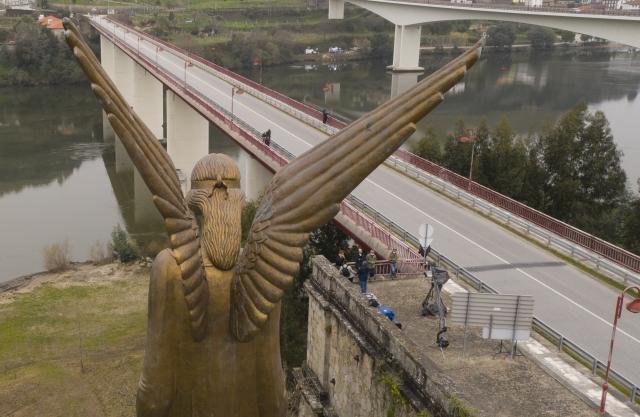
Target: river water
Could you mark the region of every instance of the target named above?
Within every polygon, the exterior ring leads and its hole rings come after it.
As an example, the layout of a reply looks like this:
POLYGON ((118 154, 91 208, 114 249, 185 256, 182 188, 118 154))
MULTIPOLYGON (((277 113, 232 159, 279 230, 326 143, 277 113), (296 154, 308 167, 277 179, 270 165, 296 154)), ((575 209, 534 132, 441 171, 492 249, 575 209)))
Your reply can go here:
MULTIPOLYGON (((0 89, 0 282, 22 275, 42 270, 42 251, 44 246, 68 239, 74 260, 88 259, 90 246, 97 241, 107 242, 114 226, 121 223, 144 247, 163 239, 162 224, 139 178, 130 165, 115 155, 122 151, 118 143, 103 136, 102 112, 87 85, 65 87, 0 89)), ((640 56, 626 53, 604 53, 582 56, 556 53, 542 56, 494 54, 486 56, 448 96, 444 103, 419 125, 418 137, 428 124, 445 133, 461 117, 471 127, 485 118, 491 125, 505 115, 520 134, 527 134, 538 131, 580 100, 585 100, 590 108, 604 111, 611 123, 611 129, 616 141, 625 154, 623 163, 632 183, 640 176, 640 147, 637 134, 640 115, 640 56)), ((382 61, 329 65, 303 65, 274 67, 246 74, 281 92, 319 107, 325 107, 349 118, 356 118, 389 98, 392 81, 382 61)), ((447 61, 445 57, 428 57, 423 65, 430 71, 447 61)))

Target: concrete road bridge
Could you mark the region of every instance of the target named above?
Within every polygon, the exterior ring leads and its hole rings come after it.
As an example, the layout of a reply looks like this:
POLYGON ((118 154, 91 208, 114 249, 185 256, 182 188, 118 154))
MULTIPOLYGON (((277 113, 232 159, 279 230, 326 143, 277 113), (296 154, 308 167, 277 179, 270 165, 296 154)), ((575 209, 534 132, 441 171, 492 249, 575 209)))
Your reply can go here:
POLYGON ((602 38, 640 48, 640 13, 633 11, 609 11, 598 13, 576 12, 566 8, 533 8, 481 3, 463 4, 430 0, 329 0, 329 19, 342 19, 344 15, 344 4, 348 2, 368 10, 395 24, 394 51, 393 63, 391 69, 395 71, 421 71, 418 62, 420 45, 421 25, 430 22, 458 20, 487 20, 506 21, 551 27, 602 38))
MULTIPOLYGON (((612 318, 617 292, 575 267, 442 194, 447 193, 489 215, 498 215, 513 227, 519 227, 533 239, 540 238, 546 243, 613 273, 626 282, 636 282, 640 268, 640 258, 478 185, 404 151, 400 151, 365 180, 342 206, 336 220, 355 237, 374 247, 383 255, 391 247, 401 248, 400 257, 416 259, 414 243, 419 225, 427 221, 435 227, 435 248, 462 277, 471 276, 483 282, 477 286, 503 293, 530 294, 535 297, 537 320, 563 346, 573 345, 574 352, 583 352, 598 370, 606 361, 612 318), (434 192, 433 187, 439 188, 442 193, 434 192)), ((210 150, 210 131, 222 132, 243 150, 244 157, 238 156, 243 176, 242 187, 249 198, 256 198, 273 174, 293 156, 299 155, 337 131, 342 125, 332 119, 330 125, 323 125, 318 111, 167 43, 101 16, 92 16, 91 23, 101 36, 101 60, 103 66, 135 110, 157 136, 167 140, 167 149, 182 177, 187 179, 195 162, 210 150), (272 145, 267 147, 260 139, 260 132, 272 130, 272 145)), ((627 318, 619 325, 614 367, 631 392, 640 394, 636 387, 640 385, 640 321, 627 318)))

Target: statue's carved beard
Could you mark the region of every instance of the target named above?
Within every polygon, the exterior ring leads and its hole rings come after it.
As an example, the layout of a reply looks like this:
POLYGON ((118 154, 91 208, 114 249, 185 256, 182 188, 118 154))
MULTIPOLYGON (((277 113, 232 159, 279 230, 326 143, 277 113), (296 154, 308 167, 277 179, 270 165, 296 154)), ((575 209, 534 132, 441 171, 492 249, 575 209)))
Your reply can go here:
POLYGON ((241 214, 243 202, 242 190, 236 189, 215 188, 213 191, 196 189, 189 192, 188 202, 191 209, 200 216, 201 243, 208 258, 217 269, 224 270, 231 270, 236 263, 241 243, 241 214))

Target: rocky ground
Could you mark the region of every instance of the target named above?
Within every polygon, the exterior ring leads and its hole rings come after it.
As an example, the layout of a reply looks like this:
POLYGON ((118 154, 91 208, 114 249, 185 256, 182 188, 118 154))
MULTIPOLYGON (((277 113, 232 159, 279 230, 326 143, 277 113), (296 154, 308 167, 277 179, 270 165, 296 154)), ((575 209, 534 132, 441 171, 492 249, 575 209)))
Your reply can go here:
MULTIPOLYGON (((549 375, 533 361, 523 356, 516 356, 514 360, 504 353, 499 353, 499 341, 481 339, 479 329, 469 329, 467 336, 466 348, 463 353, 464 330, 462 326, 450 325, 446 336, 451 345, 442 352, 435 344, 435 337, 438 327, 438 319, 433 317, 421 317, 420 306, 428 290, 427 280, 423 278, 412 279, 374 282, 370 283, 369 288, 379 299, 382 304, 389 306, 396 312, 396 319, 403 324, 403 333, 423 348, 428 357, 437 363, 446 374, 451 377, 462 392, 463 397, 475 408, 479 415, 499 417, 505 416, 596 416, 596 411, 549 375)), ((445 305, 451 305, 448 294, 444 294, 445 305)))

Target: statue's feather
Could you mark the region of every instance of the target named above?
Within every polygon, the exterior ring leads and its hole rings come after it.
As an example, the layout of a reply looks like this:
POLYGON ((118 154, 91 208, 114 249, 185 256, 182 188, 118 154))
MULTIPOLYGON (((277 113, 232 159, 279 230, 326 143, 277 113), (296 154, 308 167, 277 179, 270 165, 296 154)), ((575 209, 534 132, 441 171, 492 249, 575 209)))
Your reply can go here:
POLYGON ((443 94, 462 79, 468 68, 476 62, 480 55, 482 41, 406 92, 382 105, 292 161, 276 174, 265 192, 249 234, 247 244, 236 268, 232 284, 231 331, 239 341, 250 341, 265 325, 271 312, 280 300, 284 292, 292 283, 303 255, 302 249, 306 245, 310 232, 328 222, 338 211, 340 202, 415 131, 415 124, 443 100, 443 94))
POLYGON ((65 37, 75 56, 91 83, 91 88, 99 99, 113 128, 152 194, 154 202, 164 219, 165 226, 170 236, 170 243, 173 255, 181 270, 183 287, 192 327, 192 334, 196 340, 201 340, 206 334, 206 319, 208 300, 208 289, 200 251, 200 240, 198 236, 196 222, 185 202, 175 168, 169 156, 158 140, 131 108, 110 79, 71 20, 64 18, 65 37))

